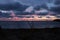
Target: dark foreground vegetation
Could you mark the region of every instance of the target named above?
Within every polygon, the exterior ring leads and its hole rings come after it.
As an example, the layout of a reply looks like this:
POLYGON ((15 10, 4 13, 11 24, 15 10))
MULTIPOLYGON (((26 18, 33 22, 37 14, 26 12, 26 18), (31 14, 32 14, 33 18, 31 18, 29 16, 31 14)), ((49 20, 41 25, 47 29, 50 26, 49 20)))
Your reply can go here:
POLYGON ((60 38, 60 34, 59 36, 60 33, 59 29, 41 29, 37 30, 33 29, 26 30, 28 29, 22 30, 16 30, 8 29, 10 30, 2 29, 4 30, 0 30, 0 40, 58 40, 60 38))

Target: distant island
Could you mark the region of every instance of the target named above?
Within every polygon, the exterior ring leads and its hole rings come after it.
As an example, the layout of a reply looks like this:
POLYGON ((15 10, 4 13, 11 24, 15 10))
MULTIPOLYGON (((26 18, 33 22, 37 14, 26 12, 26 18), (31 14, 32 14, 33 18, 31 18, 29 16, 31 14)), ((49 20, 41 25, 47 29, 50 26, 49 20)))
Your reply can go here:
POLYGON ((56 20, 52 20, 55 21, 60 22, 60 19, 54 19, 56 20))

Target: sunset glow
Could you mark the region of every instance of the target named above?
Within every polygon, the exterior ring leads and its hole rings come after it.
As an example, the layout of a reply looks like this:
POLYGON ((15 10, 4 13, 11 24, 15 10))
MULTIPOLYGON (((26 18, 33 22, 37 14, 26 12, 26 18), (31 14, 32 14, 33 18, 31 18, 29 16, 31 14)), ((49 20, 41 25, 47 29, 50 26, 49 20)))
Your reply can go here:
MULTIPOLYGON (((33 18, 21 18, 17 17, 9 18, 0 18, 0 21, 52 21, 59 18, 56 17, 54 16, 49 16, 51 18, 46 18, 47 16, 42 16, 42 18, 38 18, 38 15, 32 15, 30 15, 35 17, 33 18)), ((21 16, 23 16, 22 14, 21 16)), ((27 14, 26 16, 28 16, 27 14)))

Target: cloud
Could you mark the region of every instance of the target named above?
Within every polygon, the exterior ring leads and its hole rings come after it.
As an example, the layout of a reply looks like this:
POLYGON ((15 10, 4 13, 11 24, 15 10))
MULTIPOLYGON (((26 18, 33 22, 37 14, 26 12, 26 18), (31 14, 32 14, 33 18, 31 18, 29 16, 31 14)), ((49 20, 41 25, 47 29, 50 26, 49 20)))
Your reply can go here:
POLYGON ((60 6, 56 7, 52 7, 50 10, 59 14, 60 14, 60 6))
POLYGON ((4 4, 11 3, 14 1, 12 0, 0 0, 0 4, 4 4))
POLYGON ((34 8, 35 7, 31 6, 27 8, 26 9, 24 12, 27 12, 31 13, 34 9, 34 8))
POLYGON ((49 0, 17 0, 23 3, 24 4, 33 6, 38 5, 39 5, 48 1, 49 0))
POLYGON ((57 5, 60 5, 60 0, 55 0, 55 4, 57 5))
POLYGON ((51 11, 56 12, 56 14, 60 14, 60 0, 59 2, 56 0, 55 2, 50 4, 51 5, 48 5, 51 11))

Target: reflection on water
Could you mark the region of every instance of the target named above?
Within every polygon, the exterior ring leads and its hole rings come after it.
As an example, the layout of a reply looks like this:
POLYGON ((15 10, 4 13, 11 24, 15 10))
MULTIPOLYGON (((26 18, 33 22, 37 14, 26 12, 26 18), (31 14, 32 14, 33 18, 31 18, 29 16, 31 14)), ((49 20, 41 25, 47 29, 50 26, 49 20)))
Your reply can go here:
POLYGON ((32 22, 24 21, 16 22, 18 21, 12 22, 13 21, 9 22, 8 21, 6 22, 7 21, 4 22, 0 21, 0 26, 3 28, 17 28, 15 29, 22 28, 49 28, 60 27, 60 22, 58 22, 46 21, 44 22, 42 21, 38 22, 40 21, 36 22, 32 22))

